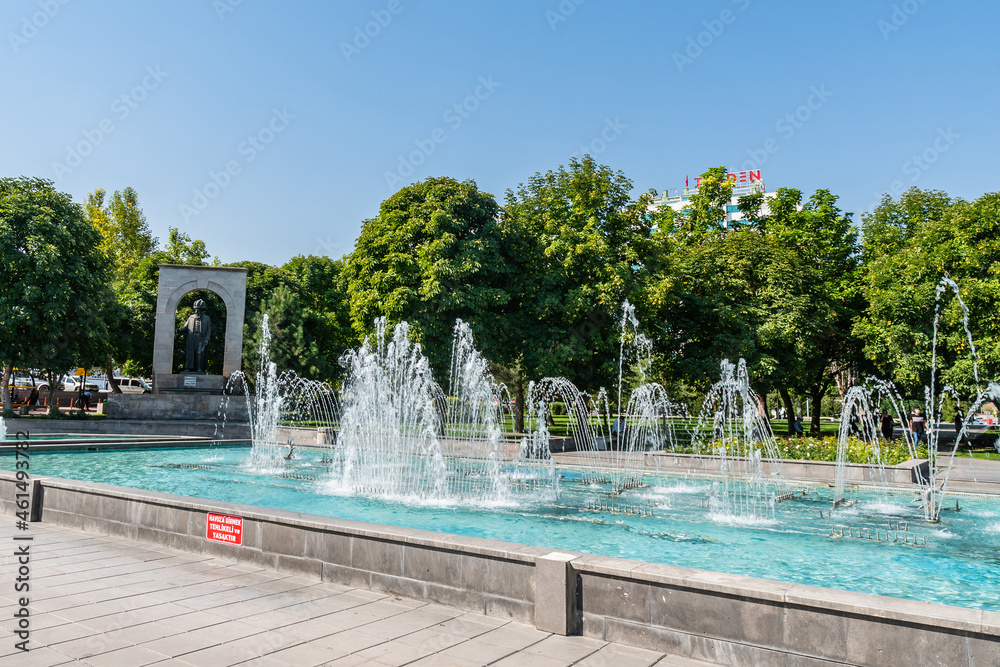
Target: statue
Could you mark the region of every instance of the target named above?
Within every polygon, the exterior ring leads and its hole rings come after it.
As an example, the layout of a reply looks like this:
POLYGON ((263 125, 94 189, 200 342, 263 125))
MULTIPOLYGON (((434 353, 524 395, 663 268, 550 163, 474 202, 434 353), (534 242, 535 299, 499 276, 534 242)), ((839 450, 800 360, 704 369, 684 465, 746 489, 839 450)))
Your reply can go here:
POLYGON ((193 303, 194 313, 188 319, 184 325, 178 329, 178 333, 186 332, 186 357, 185 372, 205 372, 207 368, 206 359, 206 353, 211 334, 211 318, 203 312, 207 306, 202 299, 198 299, 193 303))

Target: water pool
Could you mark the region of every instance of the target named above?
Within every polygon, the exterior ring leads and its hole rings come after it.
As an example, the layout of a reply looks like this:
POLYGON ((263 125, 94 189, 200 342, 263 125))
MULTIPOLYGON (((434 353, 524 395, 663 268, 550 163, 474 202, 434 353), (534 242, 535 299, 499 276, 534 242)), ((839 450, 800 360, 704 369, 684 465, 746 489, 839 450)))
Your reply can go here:
MULTIPOLYGON (((1000 611, 1000 499, 960 497, 961 511, 945 511, 939 524, 926 524, 912 494, 882 495, 857 493, 855 506, 831 511, 831 490, 823 488, 776 506, 774 519, 745 521, 713 514, 705 500, 713 482, 698 478, 668 477, 646 478, 650 485, 610 499, 600 486, 578 484, 579 473, 564 468, 558 499, 544 498, 484 509, 480 502, 422 504, 381 500, 340 494, 328 485, 322 450, 302 450, 287 466, 286 474, 253 474, 245 466, 250 447, 115 450, 31 453, 31 474, 99 482, 189 496, 604 555, 968 607, 1000 611), (911 541, 926 539, 926 547, 830 536, 841 527, 884 531, 902 526, 911 541), (654 516, 633 516, 588 510, 595 502, 650 510, 654 516)), ((0 469, 14 469, 13 454, 1 454, 0 469)))

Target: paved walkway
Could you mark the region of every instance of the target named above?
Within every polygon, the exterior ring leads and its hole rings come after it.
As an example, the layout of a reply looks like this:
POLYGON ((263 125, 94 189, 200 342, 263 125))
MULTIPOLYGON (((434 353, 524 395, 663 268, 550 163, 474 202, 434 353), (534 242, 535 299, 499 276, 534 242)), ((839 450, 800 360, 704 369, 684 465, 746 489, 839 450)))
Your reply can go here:
POLYGON ((98 666, 178 665, 220 667, 227 665, 294 666, 333 665, 502 665, 560 667, 568 665, 628 667, 705 665, 699 662, 582 637, 562 637, 538 631, 534 627, 436 605, 275 572, 219 559, 38 523, 30 524, 27 531, 16 530, 13 516, 0 516, 3 563, 0 585, 0 666, 23 667, 55 665, 77 661, 98 666), (13 612, 17 606, 13 586, 18 566, 13 553, 17 545, 30 544, 30 652, 24 653, 15 648, 13 612), (14 542, 14 536, 32 536, 31 542, 14 542))

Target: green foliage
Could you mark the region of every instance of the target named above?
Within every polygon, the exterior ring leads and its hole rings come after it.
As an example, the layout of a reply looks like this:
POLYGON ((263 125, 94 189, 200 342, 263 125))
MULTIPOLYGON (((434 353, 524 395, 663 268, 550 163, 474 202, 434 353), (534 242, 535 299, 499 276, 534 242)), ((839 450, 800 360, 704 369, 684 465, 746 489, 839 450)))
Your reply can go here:
POLYGON ((611 386, 617 381, 617 363, 620 340, 619 325, 623 301, 635 303, 640 320, 650 322, 649 290, 665 259, 667 230, 652 231, 658 224, 671 223, 669 216, 650 216, 651 195, 647 192, 632 200, 632 182, 622 174, 599 164, 589 155, 555 171, 536 174, 515 191, 508 191, 503 214, 504 230, 514 271, 510 282, 518 307, 510 314, 510 359, 517 359, 528 377, 565 376, 586 391, 611 386))
POLYGON ((102 240, 100 244, 101 252, 109 259, 115 282, 123 282, 136 269, 141 261, 153 253, 156 249, 158 241, 152 235, 138 201, 138 196, 134 188, 128 187, 120 192, 114 192, 109 202, 105 205, 106 192, 102 189, 98 189, 88 195, 85 209, 89 220, 101 234, 102 240))
POLYGON ((168 240, 161 263, 170 264, 197 265, 206 265, 205 260, 210 256, 203 241, 199 240, 193 240, 185 233, 180 232, 177 228, 168 227, 168 240))
POLYGON ((272 341, 271 356, 282 370, 289 369, 309 378, 332 381, 340 377, 342 370, 338 363, 339 357, 348 349, 356 345, 357 341, 350 324, 345 282, 342 275, 344 263, 325 257, 297 256, 281 267, 274 267, 256 262, 240 262, 229 265, 248 268, 247 301, 248 322, 245 327, 243 360, 244 369, 254 376, 259 370, 259 347, 262 335, 263 314, 268 314, 272 341))
POLYGON ((359 338, 372 333, 376 318, 385 317, 390 326, 404 320, 410 322, 412 335, 421 343, 439 378, 443 377, 450 361, 452 330, 457 317, 469 323, 484 354, 494 359, 500 356, 503 315, 510 301, 506 285, 511 269, 502 256, 503 243, 497 220, 498 207, 492 195, 480 191, 473 181, 460 182, 445 177, 429 179, 403 188, 381 204, 379 216, 364 222, 356 246, 345 267, 351 322, 359 338))
MULTIPOLYGON (((865 313, 855 321, 854 332, 878 373, 896 382, 907 393, 917 396, 930 381, 937 285, 945 274, 957 282, 969 311, 969 324, 980 361, 980 377, 994 378, 1000 375, 1000 312, 995 306, 1000 287, 1000 193, 986 194, 973 203, 951 199, 944 193, 913 188, 896 200, 886 196, 874 212, 863 217, 864 253, 863 289, 869 305, 865 313)), ((937 355, 938 384, 952 383, 966 399, 977 391, 972 370, 972 353, 963 324, 963 312, 958 301, 949 290, 941 297, 937 355)))
POLYGON ((56 377, 72 366, 91 366, 102 359, 109 347, 108 305, 115 301, 109 286, 111 274, 107 259, 98 249, 101 241, 100 232, 87 221, 82 208, 67 195, 56 191, 50 180, 23 178, 0 178, 0 263, 4 268, 4 280, 0 282, 0 358, 8 364, 45 369, 52 387, 56 377))
MULTIPOLYGON (((790 460, 824 461, 836 462, 838 453, 838 438, 833 436, 821 437, 806 437, 799 438, 776 438, 775 443, 782 458, 790 460)), ((900 439, 889 441, 879 439, 878 445, 885 465, 895 465, 910 460, 909 450, 904 440, 900 439)), ((871 443, 851 436, 848 441, 847 457, 848 463, 863 464, 872 464, 877 460, 871 443)), ((694 447, 686 447, 684 451, 700 454, 715 454, 723 442, 701 441, 694 447)))

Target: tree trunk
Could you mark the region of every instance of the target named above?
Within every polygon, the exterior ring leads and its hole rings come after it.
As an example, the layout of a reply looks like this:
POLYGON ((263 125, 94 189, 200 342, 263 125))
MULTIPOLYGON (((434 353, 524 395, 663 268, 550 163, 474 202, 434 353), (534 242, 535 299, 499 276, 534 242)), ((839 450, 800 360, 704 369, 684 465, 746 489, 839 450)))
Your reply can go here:
POLYGON ((116 379, 113 372, 114 366, 114 361, 110 356, 107 361, 107 365, 105 371, 108 382, 109 393, 121 394, 122 392, 116 379))
POLYGON ((3 364, 3 370, 2 385, 0 385, 0 397, 2 397, 2 413, 7 414, 13 411, 12 401, 10 389, 10 380, 13 370, 13 364, 3 364))
POLYGON ((60 412, 59 408, 56 404, 55 393, 57 390, 57 376, 52 372, 47 372, 46 375, 49 387, 48 396, 48 407, 47 414, 50 416, 58 416, 60 412))
POLYGON ((822 397, 826 392, 826 385, 813 385, 810 396, 812 402, 810 430, 810 434, 816 436, 820 435, 820 427, 821 405, 822 397))
POLYGON ((525 433, 524 405, 525 401, 523 379, 521 376, 520 369, 516 367, 514 379, 515 400, 514 409, 514 433, 521 434, 525 433))
POLYGON ((790 436, 794 435, 793 421, 795 417, 794 408, 791 397, 786 387, 779 387, 778 391, 786 412, 787 422, 787 434, 790 436))
POLYGON ((770 423, 770 418, 767 401, 767 391, 761 391, 763 392, 759 395, 758 412, 765 423, 770 423))

